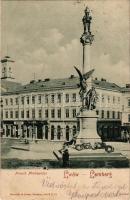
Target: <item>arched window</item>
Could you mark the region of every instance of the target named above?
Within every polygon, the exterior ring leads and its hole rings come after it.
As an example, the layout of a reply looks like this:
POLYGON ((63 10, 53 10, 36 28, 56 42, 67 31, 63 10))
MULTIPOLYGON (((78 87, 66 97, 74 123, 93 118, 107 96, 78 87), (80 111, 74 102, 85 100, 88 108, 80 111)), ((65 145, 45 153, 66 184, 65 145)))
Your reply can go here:
MULTIPOLYGON (((121 113, 119 111, 118 113, 117 116, 118 114, 118 119, 121 119, 121 113)), ((129 119, 128 120, 129 122, 129 119)))
POLYGON ((112 116, 114 120, 115 118, 115 111, 112 111, 112 116))
POLYGON ((73 126, 73 137, 75 135, 77 131, 76 126, 73 126))
POLYGON ((53 124, 51 127, 51 140, 54 140, 54 131, 55 129, 53 124))
POLYGON ((96 114, 99 115, 99 110, 96 110, 96 114))
POLYGON ((102 110, 101 113, 101 118, 104 118, 104 110, 102 110))
POLYGON ((69 134, 70 130, 69 126, 66 126, 66 140, 69 141, 69 134))
POLYGON ((110 117, 110 113, 111 112, 107 111, 107 116, 108 120, 110 117))
POLYGON ((45 139, 48 139, 48 126, 46 124, 45 129, 45 139))
POLYGON ((60 140, 61 134, 61 128, 58 124, 57 129, 57 139, 60 140))

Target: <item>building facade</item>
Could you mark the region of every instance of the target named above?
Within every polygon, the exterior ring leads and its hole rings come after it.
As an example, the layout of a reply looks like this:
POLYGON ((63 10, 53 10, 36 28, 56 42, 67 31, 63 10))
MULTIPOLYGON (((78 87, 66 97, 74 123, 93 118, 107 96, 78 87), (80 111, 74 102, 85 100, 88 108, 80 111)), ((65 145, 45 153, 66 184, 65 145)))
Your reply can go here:
MULTIPOLYGON (((78 114, 81 106, 81 102, 79 94, 79 79, 72 75, 68 78, 64 79, 49 79, 34 81, 30 81, 30 83, 2 93, 2 121, 3 137, 14 137, 18 138, 20 137, 32 139, 44 139, 53 141, 70 140, 76 132, 80 130, 80 125, 76 117, 78 114)), ((119 140, 121 135, 121 126, 128 122, 129 124, 130 111, 127 106, 130 101, 130 92, 129 88, 122 88, 113 83, 109 83, 104 79, 98 80, 93 80, 93 84, 96 89, 98 95, 98 99, 96 111, 98 116, 97 129, 99 135, 101 136, 103 140, 119 140)))

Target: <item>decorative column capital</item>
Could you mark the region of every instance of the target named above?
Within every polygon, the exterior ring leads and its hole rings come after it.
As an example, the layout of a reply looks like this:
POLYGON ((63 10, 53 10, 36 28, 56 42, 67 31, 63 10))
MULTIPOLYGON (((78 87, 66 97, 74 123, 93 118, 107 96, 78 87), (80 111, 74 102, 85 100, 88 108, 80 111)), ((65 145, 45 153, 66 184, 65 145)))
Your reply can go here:
POLYGON ((91 45, 94 39, 94 35, 93 35, 89 33, 83 33, 80 39, 80 43, 81 42, 83 46, 88 44, 91 45))

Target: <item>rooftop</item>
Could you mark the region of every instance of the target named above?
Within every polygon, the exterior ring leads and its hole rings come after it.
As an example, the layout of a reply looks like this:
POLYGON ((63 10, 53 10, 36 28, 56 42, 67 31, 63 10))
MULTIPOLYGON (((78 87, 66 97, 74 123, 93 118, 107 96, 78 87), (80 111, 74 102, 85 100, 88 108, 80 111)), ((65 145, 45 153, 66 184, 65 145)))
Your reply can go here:
MULTIPOLYGON (((72 75, 68 78, 56 79, 49 79, 49 78, 42 80, 33 80, 29 83, 25 85, 23 85, 9 81, 12 83, 6 83, 9 88, 5 91, 1 91, 3 92, 2 95, 19 94, 23 93, 36 92, 52 91, 57 90, 71 89, 78 88, 79 86, 79 78, 72 75)), ((96 88, 99 88, 107 90, 118 91, 122 91, 122 88, 117 85, 118 84, 108 82, 104 79, 99 80, 95 79, 94 81, 93 79, 93 83, 96 88)), ((3 82, 3 80, 1 81, 3 82)), ((3 83, 1 84, 3 85, 3 83)))
POLYGON ((4 80, 2 78, 1 83, 1 93, 12 92, 12 90, 16 90, 20 88, 21 85, 22 87, 21 83, 16 82, 12 81, 4 80))

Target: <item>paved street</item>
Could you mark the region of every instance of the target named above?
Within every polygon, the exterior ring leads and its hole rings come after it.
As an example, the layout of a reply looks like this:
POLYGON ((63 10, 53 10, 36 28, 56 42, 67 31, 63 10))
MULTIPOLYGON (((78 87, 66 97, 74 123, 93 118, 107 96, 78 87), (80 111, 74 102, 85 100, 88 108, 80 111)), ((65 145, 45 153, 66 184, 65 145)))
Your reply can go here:
MULTIPOLYGON (((27 160, 31 160, 34 162, 35 160, 35 162, 39 160, 45 160, 57 161, 55 155, 54 157, 53 151, 59 150, 62 146, 63 142, 56 142, 42 141, 38 141, 36 144, 34 141, 29 144, 25 144, 19 140, 13 139, 2 139, 1 151, 2 153, 2 160, 6 160, 6 161, 10 160, 11 163, 11 159, 18 159, 25 162, 27 160), (11 146, 17 146, 23 148, 25 148, 29 151, 14 149, 12 149, 11 146)), ((114 152, 116 153, 120 152, 124 155, 126 155, 129 160, 130 158, 130 145, 129 143, 117 142, 107 142, 107 144, 109 144, 113 146, 115 150, 114 152)))
POLYGON ((6 159, 8 158, 12 158, 27 159, 50 159, 54 160, 55 158, 53 154, 53 150, 57 150, 61 148, 63 142, 55 142, 43 141, 39 141, 36 143, 33 141, 30 142, 30 144, 25 144, 23 143, 18 140, 12 139, 3 139, 2 142, 2 158, 6 159), (30 151, 19 150, 10 148, 12 147, 10 146, 17 146, 28 149, 30 151))

